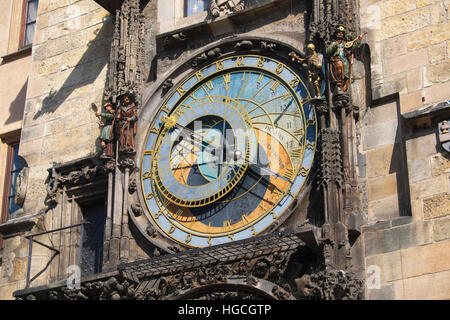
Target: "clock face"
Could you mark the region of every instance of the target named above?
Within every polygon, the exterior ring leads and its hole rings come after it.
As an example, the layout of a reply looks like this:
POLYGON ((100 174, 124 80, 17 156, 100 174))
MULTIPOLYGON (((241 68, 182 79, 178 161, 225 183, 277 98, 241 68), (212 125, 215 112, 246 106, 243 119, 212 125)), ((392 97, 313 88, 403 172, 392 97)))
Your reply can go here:
POLYGON ((163 232, 176 241, 189 246, 203 247, 247 238, 262 232, 287 211, 304 184, 313 162, 317 136, 316 117, 313 106, 308 102, 311 97, 300 76, 284 64, 271 58, 252 55, 242 55, 221 59, 191 74, 177 86, 159 108, 153 120, 144 144, 141 164, 141 179, 143 196, 150 216, 163 232))

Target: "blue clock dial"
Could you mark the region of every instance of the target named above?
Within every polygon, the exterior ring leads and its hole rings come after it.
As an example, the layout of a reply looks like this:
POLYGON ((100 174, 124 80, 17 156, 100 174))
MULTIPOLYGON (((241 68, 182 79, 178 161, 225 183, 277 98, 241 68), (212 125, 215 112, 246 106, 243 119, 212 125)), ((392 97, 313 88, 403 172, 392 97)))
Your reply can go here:
POLYGON ((247 238, 262 232, 287 211, 304 184, 313 162, 317 132, 315 110, 309 102, 311 96, 303 83, 301 76, 279 61, 268 57, 246 55, 224 58, 194 72, 178 85, 161 105, 153 121, 145 142, 142 163, 142 191, 151 217, 156 225, 171 238, 185 245, 201 247, 247 238))

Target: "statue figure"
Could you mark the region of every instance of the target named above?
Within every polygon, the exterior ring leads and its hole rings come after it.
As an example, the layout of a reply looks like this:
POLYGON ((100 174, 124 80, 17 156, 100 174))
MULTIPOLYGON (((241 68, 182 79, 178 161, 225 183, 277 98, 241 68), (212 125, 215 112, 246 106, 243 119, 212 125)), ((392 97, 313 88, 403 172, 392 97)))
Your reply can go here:
POLYGON ((137 109, 132 99, 132 94, 126 93, 119 98, 120 104, 115 119, 116 123, 118 127, 119 141, 119 152, 134 153, 135 151, 135 137, 137 130, 137 109))
POLYGON ((329 58, 331 63, 330 68, 330 75, 332 83, 345 92, 348 88, 351 75, 351 65, 354 52, 360 45, 365 33, 359 35, 358 37, 351 41, 346 41, 345 36, 345 27, 339 26, 336 31, 335 37, 336 39, 327 49, 327 55, 329 58))
POLYGON ((113 130, 115 118, 115 111, 111 103, 107 101, 104 105, 105 112, 96 111, 96 115, 99 119, 99 125, 101 129, 100 137, 102 150, 103 150, 101 157, 105 157, 105 158, 114 156, 113 144, 114 130, 113 130))
POLYGON ((323 55, 317 52, 313 43, 309 43, 307 46, 307 58, 301 58, 293 52, 289 54, 292 58, 293 61, 296 60, 300 62, 304 62, 306 61, 308 69, 308 79, 310 83, 314 86, 315 92, 315 99, 324 96, 325 92, 326 85, 325 78, 325 68, 323 55))
POLYGON ((210 10, 211 14, 215 17, 219 17, 220 15, 229 14, 235 12, 240 11, 244 9, 245 5, 243 0, 211 0, 210 5, 210 10))

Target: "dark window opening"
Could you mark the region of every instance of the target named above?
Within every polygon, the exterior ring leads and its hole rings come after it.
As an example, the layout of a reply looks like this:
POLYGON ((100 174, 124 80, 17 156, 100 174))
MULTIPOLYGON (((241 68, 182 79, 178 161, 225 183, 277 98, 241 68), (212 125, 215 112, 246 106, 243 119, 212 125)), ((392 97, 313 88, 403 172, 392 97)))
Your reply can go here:
POLYGON ((106 212, 104 203, 93 203, 82 207, 83 217, 83 222, 87 222, 83 226, 82 235, 80 267, 82 276, 88 276, 102 272, 103 254, 104 230, 105 226, 106 212))
POLYGON ((7 220, 9 215, 13 213, 20 208, 15 202, 15 198, 17 182, 17 178, 19 174, 23 167, 18 154, 19 149, 19 145, 17 145, 12 147, 12 153, 13 151, 11 167, 9 174, 9 181, 10 181, 9 185, 8 200, 7 199, 8 206, 7 210, 8 214, 7 220))
MULTIPOLYGON (((19 145, 16 141, 8 146, 6 161, 6 168, 4 184, 3 202, 0 214, 0 223, 6 223, 10 218, 11 214, 18 210, 20 208, 15 202, 15 198, 17 183, 17 178, 23 166, 18 154, 19 150, 19 145)), ((0 248, 3 248, 3 239, 0 234, 0 248)))

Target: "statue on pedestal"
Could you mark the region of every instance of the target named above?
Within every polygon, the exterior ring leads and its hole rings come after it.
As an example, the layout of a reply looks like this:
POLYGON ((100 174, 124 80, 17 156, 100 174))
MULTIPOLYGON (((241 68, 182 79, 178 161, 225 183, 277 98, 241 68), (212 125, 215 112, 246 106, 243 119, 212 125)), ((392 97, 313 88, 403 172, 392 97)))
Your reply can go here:
POLYGON ((113 145, 114 131, 115 111, 111 103, 107 101, 104 105, 105 112, 96 111, 96 115, 99 119, 99 125, 101 129, 100 137, 99 137, 101 141, 102 153, 101 157, 108 158, 112 158, 114 155, 113 145))
POLYGON ((323 55, 317 52, 314 44, 310 42, 307 46, 307 58, 302 58, 297 55, 293 52, 289 54, 292 58, 293 61, 296 60, 299 62, 306 62, 308 70, 308 80, 313 86, 315 90, 315 98, 319 98, 324 96, 325 92, 326 85, 325 78, 325 71, 324 60, 323 55))
POLYGON ((135 137, 137 130, 137 122, 138 118, 137 109, 133 100, 133 95, 129 93, 126 93, 119 97, 120 104, 116 114, 115 120, 118 128, 119 152, 131 153, 135 153, 135 137))
POLYGON ((360 45, 365 33, 359 35, 358 37, 351 41, 346 41, 345 34, 345 27, 339 26, 336 31, 335 36, 335 40, 327 49, 326 53, 330 61, 330 81, 342 91, 345 92, 348 90, 350 82, 353 53, 357 50, 360 45))

